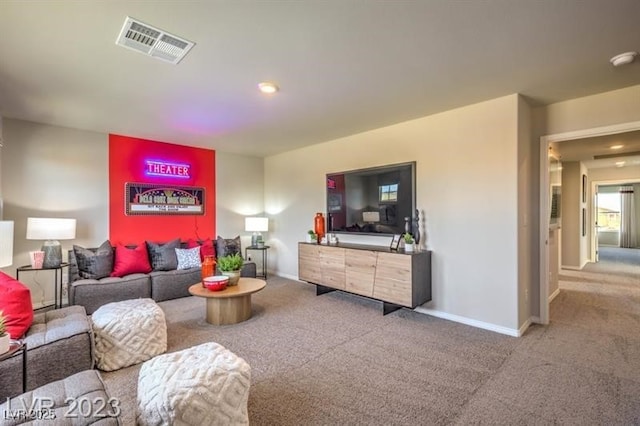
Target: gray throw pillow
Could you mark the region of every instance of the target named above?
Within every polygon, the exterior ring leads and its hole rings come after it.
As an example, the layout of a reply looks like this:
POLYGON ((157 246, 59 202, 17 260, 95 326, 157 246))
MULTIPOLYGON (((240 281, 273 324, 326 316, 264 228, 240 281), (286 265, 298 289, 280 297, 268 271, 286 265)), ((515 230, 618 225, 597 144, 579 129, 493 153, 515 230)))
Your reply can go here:
POLYGON ((154 271, 162 271, 177 270, 177 258, 175 250, 176 248, 180 248, 180 240, 179 238, 164 244, 158 244, 150 242, 146 242, 150 260, 151 266, 154 271))
POLYGON ((73 245, 73 249, 77 264, 80 277, 87 279, 100 279, 109 276, 113 270, 114 254, 113 249, 108 240, 95 249, 88 249, 77 245, 73 245))
POLYGON ((218 235, 216 242, 216 255, 219 257, 236 254, 237 253, 242 256, 240 235, 232 239, 225 239, 219 236, 218 235))

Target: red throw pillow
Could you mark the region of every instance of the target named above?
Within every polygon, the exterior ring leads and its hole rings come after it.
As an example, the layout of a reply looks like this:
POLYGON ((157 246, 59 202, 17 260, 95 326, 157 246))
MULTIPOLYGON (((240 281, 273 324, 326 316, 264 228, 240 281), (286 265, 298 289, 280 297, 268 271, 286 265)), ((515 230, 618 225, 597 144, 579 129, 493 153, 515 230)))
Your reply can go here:
POLYGON ((6 330, 10 335, 12 339, 22 338, 32 324, 34 316, 30 292, 30 289, 26 286, 8 275, 0 272, 0 309, 5 317, 6 330))
POLYGON ((187 243, 187 248, 192 248, 200 246, 200 253, 201 261, 204 260, 205 256, 216 256, 216 253, 214 243, 210 238, 204 240, 201 245, 197 240, 189 239, 187 243))
POLYGON ((143 243, 132 249, 120 244, 116 244, 113 272, 109 275, 112 277, 123 277, 123 276, 135 273, 148 273, 152 271, 152 268, 150 264, 146 244, 143 243))

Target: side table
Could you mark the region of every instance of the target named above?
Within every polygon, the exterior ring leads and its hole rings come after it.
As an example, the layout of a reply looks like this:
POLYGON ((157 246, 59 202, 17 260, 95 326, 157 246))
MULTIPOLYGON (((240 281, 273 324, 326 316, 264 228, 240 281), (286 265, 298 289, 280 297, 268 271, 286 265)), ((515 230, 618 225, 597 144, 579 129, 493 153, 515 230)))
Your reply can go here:
POLYGON ((3 354, 0 354, 0 361, 10 358, 19 351, 22 351, 22 392, 25 393, 27 389, 27 343, 23 340, 11 340, 10 347, 8 351, 3 354))
POLYGON ((268 261, 267 253, 270 246, 249 246, 245 248, 245 258, 248 258, 247 253, 250 250, 257 250, 262 252, 262 274, 260 274, 256 273, 256 276, 264 278, 266 281, 267 277, 267 259, 268 261))
POLYGON ((16 269, 16 280, 20 280, 19 279, 20 272, 35 271, 43 271, 54 270, 54 288, 55 294, 54 305, 53 305, 56 309, 62 307, 62 299, 63 293, 62 289, 63 275, 63 268, 69 267, 69 263, 63 262, 58 267, 44 268, 33 268, 29 265, 21 266, 16 269))

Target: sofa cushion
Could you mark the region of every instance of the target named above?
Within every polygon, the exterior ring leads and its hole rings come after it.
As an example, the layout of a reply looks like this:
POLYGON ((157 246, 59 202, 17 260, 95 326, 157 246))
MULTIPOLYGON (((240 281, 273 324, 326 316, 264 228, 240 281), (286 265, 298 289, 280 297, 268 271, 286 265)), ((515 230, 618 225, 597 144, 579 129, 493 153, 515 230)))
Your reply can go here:
POLYGON ((0 272, 0 311, 2 311, 5 317, 6 330, 13 339, 21 338, 26 332, 32 324, 34 316, 30 292, 30 289, 20 282, 8 275, 0 272))
POLYGON ((61 341, 83 333, 91 333, 91 328, 87 316, 86 310, 81 306, 70 306, 40 313, 36 315, 32 326, 25 337, 29 351, 51 343, 52 342, 61 341))
POLYGON ((98 371, 88 369, 58 381, 52 382, 34 390, 4 401, 0 407, 0 412, 8 416, 3 418, 2 425, 20 425, 47 424, 56 425, 60 424, 87 425, 116 426, 121 424, 119 420, 120 412, 120 401, 115 398, 111 398, 107 391, 98 371), (34 416, 18 416, 14 419, 9 419, 9 413, 13 412, 17 414, 20 409, 27 410, 31 408, 35 409, 34 416))
POLYGON ((135 273, 147 273, 151 272, 152 268, 149 262, 146 244, 143 243, 134 248, 129 248, 121 244, 117 244, 115 252, 114 269, 110 276, 113 277, 123 277, 123 276, 135 273))
POLYGON ((200 258, 202 262, 206 256, 216 256, 216 251, 213 240, 208 238, 201 242, 191 239, 187 240, 187 248, 200 247, 200 258))
MULTIPOLYGON (((80 305, 85 308, 87 314, 91 314, 101 306, 107 303, 137 298, 146 298, 151 297, 151 286, 149 274, 136 273, 127 275, 123 277, 109 277, 98 280, 82 279, 73 282, 69 284, 69 303, 72 305, 80 305)), ((160 273, 169 273, 167 272, 157 272, 160 273)))
POLYGON ((216 242, 216 248, 217 256, 221 257, 235 254, 237 253, 242 257, 241 242, 240 235, 232 239, 225 239, 219 236, 218 235, 216 242))
POLYGON ((79 276, 88 279, 98 279, 110 276, 113 269, 114 257, 113 248, 108 240, 96 249, 88 249, 77 245, 73 245, 74 253, 78 267, 79 276))
POLYGON ((146 244, 151 262, 151 266, 154 271, 164 271, 175 270, 177 267, 177 259, 175 249, 180 247, 180 240, 179 238, 164 244, 158 244, 147 241, 146 244))
POLYGON ((178 263, 177 266, 177 270, 183 270, 191 268, 197 268, 201 267, 200 251, 200 247, 195 247, 193 248, 184 249, 176 248, 175 250, 178 263))

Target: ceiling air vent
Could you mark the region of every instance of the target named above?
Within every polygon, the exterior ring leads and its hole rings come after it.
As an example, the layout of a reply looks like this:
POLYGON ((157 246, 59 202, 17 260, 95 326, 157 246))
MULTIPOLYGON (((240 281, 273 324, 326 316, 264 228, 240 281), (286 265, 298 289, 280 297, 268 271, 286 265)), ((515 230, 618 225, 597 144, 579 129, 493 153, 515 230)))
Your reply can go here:
POLYGON ((158 59, 175 64, 179 63, 181 59, 185 56, 194 45, 194 43, 129 17, 127 17, 117 39, 116 44, 145 54, 158 59))

